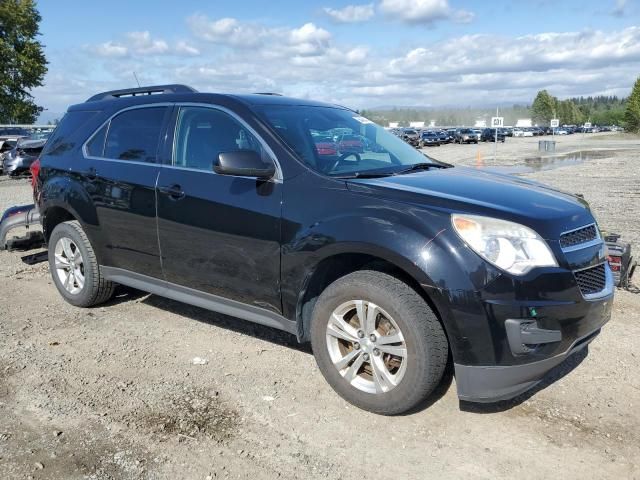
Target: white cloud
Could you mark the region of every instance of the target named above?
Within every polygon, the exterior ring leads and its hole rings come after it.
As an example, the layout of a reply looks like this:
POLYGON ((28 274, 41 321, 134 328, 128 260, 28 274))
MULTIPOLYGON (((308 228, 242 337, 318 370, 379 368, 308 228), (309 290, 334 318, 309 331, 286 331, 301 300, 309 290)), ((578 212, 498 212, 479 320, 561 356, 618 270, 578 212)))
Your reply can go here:
POLYGON ((152 55, 160 55, 170 53, 170 48, 167 42, 161 39, 153 39, 149 31, 137 31, 125 33, 122 41, 109 41, 93 47, 86 47, 100 57, 118 57, 152 55))
POLYGON ((122 57, 128 55, 128 49, 124 46, 120 44, 115 43, 110 41, 95 46, 94 50, 97 55, 105 57, 122 57))
POLYGON ((50 58, 51 66, 45 87, 34 91, 39 101, 52 111, 60 111, 74 101, 82 101, 93 92, 135 85, 131 72, 136 71, 142 84, 165 83, 187 83, 203 91, 238 92, 274 91, 293 96, 306 97, 363 108, 385 105, 474 105, 501 102, 530 102, 537 90, 545 88, 557 96, 608 94, 627 95, 640 70, 640 26, 611 31, 549 32, 523 36, 469 35, 448 38, 438 43, 424 42, 402 50, 397 45, 387 50, 364 44, 348 44, 335 39, 330 31, 312 23, 294 26, 271 26, 232 19, 213 19, 200 16, 189 18, 190 34, 175 42, 162 40, 144 32, 123 35, 118 39, 50 58))
POLYGON ((252 60, 261 56, 268 58, 290 58, 294 61, 300 62, 299 57, 321 56, 330 48, 332 37, 330 32, 311 23, 307 23, 297 28, 268 27, 255 23, 244 23, 234 18, 210 19, 204 15, 197 14, 190 17, 187 22, 194 36, 201 41, 222 45, 233 51, 244 49, 251 49, 252 60))
POLYGON ((352 23, 365 22, 371 19, 375 14, 374 3, 368 3, 370 4, 358 5, 348 5, 341 9, 337 9, 326 7, 323 9, 326 15, 328 15, 332 21, 339 23, 352 23))
POLYGON ((169 47, 166 41, 157 39, 152 39, 149 31, 142 31, 140 32, 130 32, 125 35, 125 43, 133 54, 146 55, 163 54, 169 52, 169 47))
POLYGON ((533 74, 554 69, 575 69, 602 68, 624 62, 640 62, 640 27, 630 27, 617 32, 588 31, 584 32, 554 33, 544 33, 511 38, 506 38, 494 35, 469 35, 456 38, 431 46, 412 49, 403 56, 391 60, 390 67, 397 76, 430 78, 469 73, 510 72, 533 74))
POLYGON ((261 44, 264 38, 271 35, 272 31, 257 24, 242 23, 234 18, 223 18, 211 21, 207 16, 200 14, 195 14, 188 18, 187 23, 191 31, 196 38, 210 42, 224 44, 241 48, 250 48, 261 44))
POLYGON ((379 9, 389 18, 411 24, 431 24, 440 20, 449 19, 461 23, 469 23, 474 17, 474 13, 463 10, 453 10, 450 6, 448 0, 380 0, 379 9))
POLYGON ((182 54, 187 55, 196 56, 200 55, 200 50, 188 42, 184 41, 179 41, 176 45, 175 50, 178 54, 182 54))

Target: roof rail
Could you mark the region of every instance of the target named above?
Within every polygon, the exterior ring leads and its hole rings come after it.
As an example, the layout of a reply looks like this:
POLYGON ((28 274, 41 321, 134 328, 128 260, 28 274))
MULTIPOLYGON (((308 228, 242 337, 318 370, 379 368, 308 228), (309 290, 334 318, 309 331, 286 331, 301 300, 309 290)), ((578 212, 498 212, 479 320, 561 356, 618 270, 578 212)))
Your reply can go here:
POLYGON ((169 85, 159 85, 144 87, 108 91, 97 94, 88 99, 86 102, 89 102, 125 97, 159 94, 182 93, 197 93, 197 90, 189 86, 177 84, 171 84, 169 85))
POLYGON ((277 96, 281 96, 283 95, 279 93, 269 92, 256 92, 255 95, 260 95, 277 96))

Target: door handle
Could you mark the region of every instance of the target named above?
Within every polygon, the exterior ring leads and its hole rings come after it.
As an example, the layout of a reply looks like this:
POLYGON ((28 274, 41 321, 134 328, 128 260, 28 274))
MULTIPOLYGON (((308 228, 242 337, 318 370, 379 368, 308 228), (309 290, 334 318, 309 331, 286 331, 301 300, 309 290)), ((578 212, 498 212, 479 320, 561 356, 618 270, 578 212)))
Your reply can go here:
POLYGON ((174 200, 178 200, 184 198, 185 194, 180 185, 174 184, 169 186, 159 187, 158 190, 162 193, 167 195, 174 200))

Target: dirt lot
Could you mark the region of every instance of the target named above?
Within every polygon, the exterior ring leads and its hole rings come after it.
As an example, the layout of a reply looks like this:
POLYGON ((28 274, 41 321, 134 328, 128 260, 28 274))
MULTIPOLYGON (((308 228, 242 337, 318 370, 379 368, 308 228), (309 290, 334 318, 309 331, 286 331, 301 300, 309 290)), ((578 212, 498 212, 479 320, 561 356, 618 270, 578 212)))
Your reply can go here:
MULTIPOLYGON (((308 349, 286 334, 139 292, 123 290, 117 298, 105 307, 83 310, 65 304, 50 281, 46 264, 29 266, 20 261, 21 253, 0 253, 0 479, 27 478, 94 479, 319 478, 437 479, 468 478, 640 478, 640 379, 640 295, 618 290, 612 319, 588 351, 556 371, 542 387, 514 401, 493 405, 459 404, 451 376, 428 408, 407 417, 385 418, 357 410, 340 399, 323 380, 308 349), (193 365, 194 356, 208 360, 205 365, 193 365)), ((640 254, 640 140, 617 135, 574 136, 558 138, 558 152, 608 148, 608 153, 591 159, 570 161, 559 169, 531 171, 524 176, 586 195, 603 227, 626 235, 640 254)), ((549 167, 552 161, 536 159, 538 139, 512 139, 498 146, 498 159, 493 162, 493 145, 450 145, 427 150, 434 157, 457 164, 515 166, 521 171, 549 167)), ((27 180, 0 179, 0 209, 31 201, 27 180)))

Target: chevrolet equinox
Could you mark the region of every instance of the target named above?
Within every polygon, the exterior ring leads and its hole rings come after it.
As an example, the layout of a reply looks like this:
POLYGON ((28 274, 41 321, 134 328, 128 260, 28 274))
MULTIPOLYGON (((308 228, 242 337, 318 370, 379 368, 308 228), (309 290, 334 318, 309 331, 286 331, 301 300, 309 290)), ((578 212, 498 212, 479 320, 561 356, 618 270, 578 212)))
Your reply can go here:
POLYGON ((511 398, 537 384, 549 370, 592 341, 610 316, 614 288, 599 229, 587 203, 582 198, 516 177, 459 167, 433 160, 376 124, 347 108, 271 94, 231 95, 201 93, 180 84, 105 92, 70 108, 47 143, 34 169, 35 195, 47 244, 52 279, 65 301, 82 308, 110 300, 116 283, 289 332, 303 342, 310 342, 320 371, 340 396, 357 406, 383 415, 399 414, 420 406, 441 381, 448 361, 453 363, 458 396, 467 401, 488 402, 511 398), (362 148, 341 150, 339 141, 324 149, 327 138, 356 137, 362 148))

